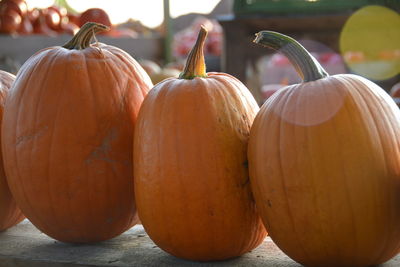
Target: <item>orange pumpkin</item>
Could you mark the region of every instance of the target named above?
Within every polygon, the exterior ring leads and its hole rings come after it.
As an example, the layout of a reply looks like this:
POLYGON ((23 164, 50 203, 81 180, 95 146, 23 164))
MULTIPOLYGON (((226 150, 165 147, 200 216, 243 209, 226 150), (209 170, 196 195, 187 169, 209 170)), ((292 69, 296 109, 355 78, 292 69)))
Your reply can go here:
POLYGON ((162 249, 178 257, 199 261, 220 260, 238 256, 258 246, 264 238, 266 233, 256 210, 250 189, 247 165, 247 144, 250 127, 259 108, 246 87, 238 80, 228 74, 220 73, 205 73, 203 47, 207 32, 204 28, 200 31, 198 40, 189 57, 185 69, 180 78, 169 78, 157 84, 145 99, 139 114, 134 136, 134 151, 135 195, 138 211, 143 225, 152 240, 162 249))
MULTIPOLYGON (((12 196, 7 183, 2 159, 2 155, 0 152, 0 231, 5 230, 13 226, 18 223, 24 219, 24 217, 19 208, 18 208, 14 199, 12 196)), ((0 124, 2 119, 5 99, 10 88, 12 84, 15 79, 15 76, 7 72, 0 70, 0 124)))
POLYGON ((122 50, 105 44, 89 45, 94 34, 108 27, 94 23, 86 23, 71 41, 62 47, 53 47, 42 50, 31 57, 22 67, 17 76, 6 103, 2 129, 3 141, 2 146, 6 173, 10 188, 20 208, 31 222, 47 235, 64 242, 95 242, 115 237, 135 224, 138 220, 134 199, 132 153, 134 125, 141 102, 152 84, 148 76, 135 60, 122 50))
POLYGON ((359 76, 347 74, 329 76, 318 63, 301 45, 291 38, 274 32, 264 31, 257 34, 256 42, 284 53, 289 59, 303 78, 305 82, 283 88, 265 102, 255 120, 251 130, 248 152, 251 184, 258 209, 269 234, 275 243, 289 256, 296 261, 307 266, 369 266, 383 263, 398 253, 400 245, 400 112, 387 93, 377 85, 359 76))

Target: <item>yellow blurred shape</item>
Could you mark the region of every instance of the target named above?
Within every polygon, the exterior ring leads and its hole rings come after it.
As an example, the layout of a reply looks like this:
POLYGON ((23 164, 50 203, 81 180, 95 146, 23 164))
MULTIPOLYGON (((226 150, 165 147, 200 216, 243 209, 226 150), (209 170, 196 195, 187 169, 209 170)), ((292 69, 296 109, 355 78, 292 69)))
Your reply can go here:
POLYGON ((346 63, 351 70, 356 73, 367 78, 375 80, 384 80, 397 75, 400 71, 400 15, 395 11, 382 6, 372 5, 361 8, 357 11, 348 19, 343 28, 340 37, 340 51, 346 63))

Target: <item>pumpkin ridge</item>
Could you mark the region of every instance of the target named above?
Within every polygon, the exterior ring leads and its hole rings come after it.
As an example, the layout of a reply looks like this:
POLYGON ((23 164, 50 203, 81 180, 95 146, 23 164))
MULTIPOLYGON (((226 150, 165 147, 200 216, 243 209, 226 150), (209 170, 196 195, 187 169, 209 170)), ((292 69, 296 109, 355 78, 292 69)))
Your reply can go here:
MULTIPOLYGON (((153 107, 148 113, 155 114, 154 117, 159 121, 160 125, 157 130, 159 132, 158 136, 164 136, 162 133, 163 129, 161 126, 162 122, 165 121, 166 109, 165 111, 166 101, 162 101, 160 105, 156 105, 153 103, 159 103, 160 101, 157 99, 165 99, 167 95, 171 93, 170 87, 171 88, 175 82, 174 80, 165 80, 156 85, 150 91, 148 97, 147 96, 142 104, 143 108, 147 106, 153 107), (151 102, 152 104, 145 105, 145 103, 151 102), (163 86, 160 85, 163 84, 163 86)), ((159 225, 163 227, 162 231, 167 234, 169 240, 174 240, 173 236, 171 235, 170 226, 166 221, 166 223, 160 222, 159 225)), ((158 211, 163 213, 163 217, 167 218, 171 215, 167 211, 164 204, 163 208, 158 211)), ((160 146, 161 142, 157 142, 157 147, 158 155, 162 154, 162 150, 160 146)), ((157 170, 161 176, 164 176, 165 168, 157 168, 157 170)), ((148 228, 146 222, 142 222, 146 232, 151 233, 151 229, 148 228)), ((166 195, 162 195, 161 203, 168 203, 169 199, 166 199, 166 195)), ((157 165, 155 166, 160 166, 160 157, 159 155, 153 165, 157 165)), ((141 214, 140 204, 138 202, 138 213, 141 214)), ((138 193, 137 191, 137 186, 135 186, 135 197, 138 193)), ((137 128, 146 127, 138 124, 137 128)), ((145 125, 146 123, 141 119, 141 124, 145 125)), ((140 112, 143 113, 145 109, 141 109, 140 112)), ((158 190, 160 186, 156 189, 158 190)), ((139 115, 138 118, 141 118, 139 115)))
MULTIPOLYGON (((119 114, 123 115, 127 108, 125 103, 126 95, 127 90, 126 89, 129 85, 129 79, 126 79, 126 83, 124 87, 117 78, 116 73, 110 65, 112 61, 106 60, 104 63, 105 68, 100 65, 101 70, 107 72, 106 68, 110 74, 111 73, 114 80, 114 84, 117 84, 117 94, 119 95, 114 98, 123 99, 119 105, 115 99, 114 105, 120 107, 115 114, 108 114, 111 116, 107 119, 108 123, 103 127, 108 130, 105 131, 105 136, 102 138, 100 146, 98 144, 92 151, 97 151, 98 148, 103 146, 107 142, 111 142, 112 135, 115 134, 115 129, 112 125, 113 118, 119 114), (125 87, 125 90, 121 89, 125 87)), ((104 183, 107 184, 106 189, 107 187, 107 195, 111 196, 110 190, 111 186, 108 185, 112 184, 114 179, 118 178, 114 165, 116 162, 109 153, 110 151, 107 149, 102 149, 102 153, 104 153, 104 158, 95 158, 98 160, 107 161, 103 164, 109 165, 113 177, 108 176, 104 179, 104 183)), ((124 231, 132 225, 129 225, 130 223, 135 221, 132 215, 128 220, 124 220, 124 229, 123 231, 121 227, 120 233, 124 231)), ((112 52, 109 56, 120 61, 112 52)), ((92 91, 94 96, 95 94, 96 88, 91 86, 92 91)), ((127 63, 123 62, 124 69, 127 63)), ((94 112, 96 113, 96 121, 97 119, 98 112, 94 112)), ((101 133, 103 129, 99 129, 99 133, 101 133)), ((108 49, 102 49, 108 52, 108 49)), ((89 224, 88 226, 89 230, 91 227, 89 224)), ((97 194, 94 195, 97 196, 97 194)))
MULTIPOLYGON (((311 169, 312 169, 310 182, 311 182, 313 197, 313 204, 314 204, 313 208, 315 213, 318 218, 319 225, 319 229, 315 229, 323 233, 327 230, 323 222, 323 218, 319 207, 322 205, 319 203, 324 201, 318 198, 317 189, 317 183, 315 180, 316 177, 318 180, 318 175, 315 174, 317 169, 316 164, 312 159, 314 158, 312 151, 314 151, 313 147, 316 146, 315 141, 313 144, 311 136, 310 128, 306 127, 304 128, 307 142, 307 153, 311 163, 311 169)), ((323 242, 322 245, 326 258, 330 258, 332 254, 330 251, 326 242, 323 242)), ((321 94, 325 95, 324 99, 327 103, 330 99, 326 97, 325 87, 323 85, 320 90, 321 94)), ((301 96, 306 99, 306 106, 310 106, 310 98, 304 95, 301 96)), ((304 113, 306 117, 308 116, 310 111, 304 113)), ((330 230, 332 231, 332 225, 329 226, 330 230)), ((296 106, 300 106, 299 103, 296 103, 296 106)), ((329 106, 326 102, 324 106, 329 106)), ((326 190, 329 192, 324 192, 329 194, 330 190, 326 190)), ((309 121, 306 118, 305 121, 309 121)), ((335 131, 335 129, 332 130, 335 131)), ((317 82, 319 81, 314 81, 317 82)), ((333 115, 334 116, 337 114, 333 115)), ((321 122, 324 123, 326 122, 321 122)))
MULTIPOLYGON (((92 76, 91 69, 89 66, 88 59, 85 55, 81 58, 85 65, 84 69, 86 70, 86 74, 88 78, 88 79, 85 80, 89 83, 87 85, 92 96, 93 107, 92 116, 93 116, 95 121, 99 121, 97 109, 98 105, 98 98, 96 92, 95 87, 92 83, 92 76)), ((89 193, 87 194, 86 195, 86 203, 88 208, 88 212, 89 216, 94 218, 95 214, 93 213, 94 209, 91 207, 95 206, 93 203, 92 192, 87 192, 89 193)), ((85 169, 87 174, 84 180, 87 184, 87 188, 90 188, 90 191, 92 191, 93 190, 91 184, 90 177, 91 177, 90 173, 90 169, 88 164, 85 164, 86 168, 85 169)), ((86 232, 91 229, 90 222, 88 221, 85 225, 85 232, 86 232)), ((97 127, 97 132, 99 132, 100 131, 98 124, 97 127)), ((86 239, 87 238, 85 234, 83 235, 86 239)))
MULTIPOLYGON (((225 83, 226 82, 226 78, 229 77, 229 79, 230 85, 234 85, 233 86, 240 97, 239 101, 240 101, 239 105, 245 110, 246 114, 252 113, 251 114, 253 121, 256 115, 256 113, 249 107, 254 106, 258 106, 257 102, 252 98, 249 98, 250 93, 247 89, 247 91, 242 90, 241 86, 239 85, 240 81, 234 77, 230 75, 220 75, 216 76, 211 74, 211 76, 209 73, 209 79, 213 78, 218 82, 223 84, 223 86, 222 90, 226 90, 226 88, 232 89, 228 87, 225 83), (221 78, 224 77, 224 79, 221 78)), ((249 128, 248 131, 250 134, 250 129, 252 123, 247 120, 247 124, 249 128)))
MULTIPOLYGON (((75 215, 75 214, 72 203, 71 198, 70 198, 67 203, 68 203, 68 207, 70 215, 69 217, 71 221, 75 223, 76 222, 75 215)), ((68 159, 67 160, 65 164, 66 164, 67 170, 68 175, 71 176, 71 168, 69 163, 70 155, 66 149, 64 152, 66 156, 64 158, 68 159)), ((68 135, 69 137, 73 136, 77 136, 79 135, 76 130, 76 127, 68 127, 69 134, 68 135)), ((72 182, 69 178, 66 187, 69 193, 70 191, 71 193, 72 182)), ((68 66, 71 63, 73 54, 69 52, 67 63, 64 65, 68 66)), ((71 100, 70 97, 69 97, 64 100, 68 102, 68 107, 72 106, 69 104, 71 100)), ((81 236, 85 236, 85 232, 84 234, 83 230, 80 234, 81 236)), ((69 72, 66 72, 66 77, 69 78, 69 72)), ((83 57, 84 56, 77 54, 81 57, 83 57)), ((73 112, 72 109, 69 111, 73 112)))
MULTIPOLYGON (((149 77, 144 75, 146 72, 140 65, 137 61, 132 58, 124 58, 123 56, 126 52, 116 47, 111 46, 111 48, 106 49, 112 51, 115 56, 121 63, 125 67, 126 73, 132 73, 135 77, 136 81, 140 80, 143 84, 148 84, 150 88, 154 87, 149 77), (129 68, 129 64, 131 64, 133 69, 129 68)), ((146 95, 148 94, 149 90, 139 84, 131 79, 128 79, 127 82, 126 87, 128 87, 130 81, 136 89, 140 91, 140 95, 143 101, 146 95)), ((133 111, 137 117, 141 105, 135 110, 131 110, 133 111)), ((124 91, 124 98, 130 91, 125 88, 124 91)), ((135 90, 135 94, 139 95, 138 94, 135 90)))
MULTIPOLYGON (((39 62, 36 62, 35 68, 30 72, 30 75, 27 82, 31 83, 32 74, 40 65, 40 68, 45 68, 49 69, 49 65, 53 65, 55 63, 56 59, 56 55, 58 55, 60 51, 57 51, 55 56, 53 54, 49 61, 48 59, 44 60, 44 58, 40 58, 39 62)), ((32 155, 33 148, 35 144, 36 139, 31 140, 33 141, 30 145, 31 149, 29 158, 31 162, 33 158, 32 155)), ((31 219, 42 221, 40 222, 44 224, 48 227, 51 228, 53 227, 44 220, 39 219, 35 216, 36 217, 31 219)), ((26 190, 24 184, 20 182, 21 185, 24 192, 25 199, 29 199, 26 195, 26 190)), ((47 76, 43 76, 43 77, 40 81, 40 83, 42 83, 47 80, 48 80, 47 76)), ((41 92, 38 103, 39 103, 42 98, 44 91, 41 87, 41 92)), ((17 120, 19 120, 19 114, 20 109, 18 109, 18 110, 17 120)), ((47 54, 49 54, 53 51, 48 49, 47 54)), ((22 94, 23 96, 25 92, 29 91, 30 90, 24 90, 22 94)), ((35 110, 35 111, 37 115, 37 108, 38 104, 37 103, 35 110)), ((21 176, 18 171, 19 182, 21 176)), ((51 209, 55 215, 55 211, 53 207, 51 209)), ((15 127, 15 128, 17 132, 18 127, 15 127)), ((26 202, 29 203, 32 201, 30 200, 26 202)), ((36 123, 34 128, 36 129, 36 123)), ((29 209, 32 209, 32 205, 31 208, 29 209)), ((37 116, 36 114, 35 117, 37 116)), ((36 119, 35 122, 37 121, 36 119)), ((32 181, 32 176, 31 179, 32 181)))
MULTIPOLYGON (((377 264, 381 263, 382 259, 388 257, 384 257, 386 253, 384 252, 387 250, 389 239, 388 235, 385 236, 385 242, 384 240, 385 245, 382 245, 380 251, 375 254, 377 255, 374 261, 377 264)), ((364 96, 357 90, 352 90, 352 94, 357 94, 362 100, 368 111, 370 115, 369 117, 375 122, 375 126, 377 125, 377 119, 371 111, 370 105, 368 105, 366 101, 364 96)), ((385 164, 385 172, 389 174, 387 166, 388 162, 387 155, 383 149, 383 145, 382 147, 383 141, 382 134, 378 129, 376 126, 375 129, 376 133, 377 131, 380 146, 384 160, 385 164)), ((382 101, 375 101, 375 99, 373 99, 374 103, 374 106, 378 108, 382 111, 386 110, 385 109, 382 105, 382 101)), ((393 126, 393 125, 389 119, 388 121, 386 117, 383 117, 384 121, 385 119, 385 124, 389 124, 391 133, 394 133, 393 126)), ((355 81, 349 80, 348 81, 352 86, 353 87, 358 89, 359 85, 354 82, 355 81)), ((386 195, 389 201, 387 202, 390 202, 391 197, 388 193, 386 195)), ((371 92, 366 92, 371 96, 371 92)), ((393 220, 393 218, 391 215, 390 219, 393 220)), ((391 134, 391 136, 396 136, 393 134, 391 134)))
MULTIPOLYGON (((333 226, 334 225, 330 224, 330 231, 329 235, 334 239, 336 244, 335 249, 336 247, 336 255, 340 255, 341 253, 341 243, 336 234, 335 236, 335 231, 333 226)), ((333 221, 335 217, 333 211, 334 213, 334 209, 332 205, 334 201, 332 197, 331 190, 327 190, 327 192, 326 192, 329 196, 329 217, 331 221, 333 221)), ((322 91, 321 91, 324 95, 328 106, 333 106, 336 104, 329 103, 333 101, 331 101, 326 92, 326 88, 332 86, 333 82, 333 80, 331 79, 327 79, 327 84, 328 82, 329 86, 324 86, 322 91)), ((337 128, 334 124, 330 127, 332 132, 336 137, 337 135, 337 128)), ((337 114, 337 113, 331 118, 333 119, 337 114)), ((342 109, 343 105, 343 103, 341 107, 342 109)), ((333 91, 336 93, 336 91, 332 90, 333 91)), ((344 170, 341 171, 344 173, 344 170)), ((339 109, 340 110, 336 112, 338 112, 341 110, 339 109)))
MULTIPOLYGON (((278 154, 277 158, 279 159, 279 166, 280 172, 282 175, 282 187, 287 200, 287 202, 285 206, 287 206, 287 213, 291 222, 291 226, 298 237, 295 239, 299 244, 298 248, 299 247, 303 251, 303 255, 307 255, 305 256, 308 257, 309 253, 303 244, 302 236, 296 228, 296 225, 291 206, 289 199, 289 193, 287 192, 285 178, 285 173, 283 165, 282 167, 282 162, 284 162, 282 156, 281 149, 278 149, 278 154)), ((294 89, 285 93, 285 98, 282 99, 282 103, 284 100, 283 106, 280 111, 281 112, 285 109, 289 102, 290 96, 291 98, 294 93, 293 94, 294 89)), ((282 147, 282 138, 281 134, 278 134, 277 137, 278 138, 277 143, 278 143, 280 148, 282 147)), ((281 120, 279 126, 279 132, 282 132, 282 128, 284 123, 287 123, 283 120, 281 120)))
MULTIPOLYGON (((5 107, 7 103, 6 101, 5 104, 3 108, 3 114, 2 123, 1 127, 3 128, 4 120, 4 116, 6 111, 5 107)), ((3 152, 6 149, 2 148, 4 147, 3 137, 1 137, 2 154, 3 152)), ((9 98, 13 95, 14 91, 13 90, 9 90, 8 94, 8 98, 9 98)), ((8 164, 7 161, 8 161, 7 157, 4 157, 4 153, 3 155, 3 159, 4 165, 8 164)), ((26 198, 25 190, 22 185, 23 196, 26 198)), ((16 125, 17 124, 15 120, 12 128, 15 129, 17 128, 16 125)), ((17 112, 17 118, 19 117, 20 109, 18 109, 17 112)), ((4 170, 5 174, 6 172, 6 177, 8 177, 7 171, 5 167, 4 170)), ((28 80, 28 82, 32 75, 32 71, 29 75, 28 80)), ((20 75, 21 71, 20 72, 16 75, 20 75)), ((40 59, 39 62, 43 60, 44 59, 40 59)), ((20 102, 18 102, 18 107, 20 104, 20 102)), ((17 176, 19 177, 19 171, 17 176)), ((9 185, 10 190, 11 192, 11 188, 9 185)), ((18 165, 18 162, 15 163, 18 165)), ((18 179, 19 181, 21 180, 19 179, 18 179)), ((15 200, 16 202, 18 201, 16 200, 15 200)), ((26 90, 23 92, 24 93, 26 90)), ((19 207, 18 203, 17 204, 19 207)), ((36 69, 36 66, 35 67, 36 69)), ((22 70, 22 67, 21 68, 22 70)), ((15 81, 14 82, 15 84, 15 81)))
MULTIPOLYGON (((371 110, 370 105, 366 102, 365 98, 358 90, 353 90, 352 89, 351 94, 357 94, 366 108, 370 116, 369 116, 374 122, 374 131, 377 134, 379 142, 379 147, 385 163, 384 165, 385 171, 388 175, 387 161, 387 157, 385 152, 382 146, 383 145, 383 141, 381 131, 377 128, 377 124, 376 122, 378 121, 374 114, 371 110)), ((380 252, 378 252, 374 251, 377 255, 375 260, 372 262, 379 263, 385 251, 388 246, 388 241, 389 239, 387 235, 383 238, 385 238, 385 242, 386 244, 381 246, 380 252)), ((359 86, 360 85, 350 80, 345 78, 344 80, 346 80, 351 86, 351 87, 359 89, 358 88, 359 86)), ((378 108, 382 111, 384 110, 382 106, 381 105, 380 101, 375 101, 375 98, 374 101, 373 99, 375 106, 378 108)), ((390 198, 389 194, 386 196, 390 198)), ((368 94, 371 92, 367 92, 368 94)), ((371 254, 368 255, 371 256, 371 254)), ((364 121, 363 124, 365 123, 364 121)))
MULTIPOLYGON (((124 70, 128 73, 133 73, 133 76, 134 74, 136 80, 140 80, 144 81, 143 74, 144 70, 139 69, 140 65, 135 61, 130 62, 133 66, 134 64, 135 71, 132 71, 129 67, 127 63, 124 59, 124 58, 114 51, 117 49, 113 49, 115 57, 124 67, 124 70)), ((136 83, 134 82, 130 79, 126 79, 126 83, 125 86, 120 86, 120 88, 124 88, 125 89, 121 90, 123 92, 123 96, 121 93, 122 98, 126 99, 126 95, 127 95, 129 91, 128 89, 130 82, 133 84, 136 89, 140 91, 141 97, 143 98, 147 95, 148 91, 145 91, 145 88, 140 86, 136 83)), ((147 82, 151 83, 151 80, 147 82)), ((136 114, 139 111, 135 111, 136 114)), ((127 104, 124 100, 125 105, 127 104)))
MULTIPOLYGON (((95 121, 98 121, 96 109, 98 106, 97 102, 97 98, 93 89, 92 79, 88 61, 88 59, 84 53, 79 53, 79 59, 82 63, 83 67, 81 68, 85 70, 85 76, 89 77, 85 80, 85 84, 84 86, 91 95, 91 101, 93 110, 92 111, 92 116, 95 121)), ((87 212, 86 216, 94 218, 93 209, 94 211, 90 192, 87 193, 89 194, 85 194, 86 201, 84 201, 87 208, 87 212)), ((90 172, 88 164, 85 164, 85 172, 86 174, 84 179, 81 180, 86 184, 86 188, 90 188, 92 190, 89 179, 90 175, 90 172)), ((87 223, 85 223, 84 229, 80 229, 83 234, 81 235, 84 239, 88 239, 86 233, 91 230, 91 226, 87 223)), ((69 205, 73 206, 72 205, 71 200, 69 200, 69 205)), ((79 134, 75 132, 75 136, 79 136, 79 134)), ((73 126, 69 128, 74 128, 73 126)), ((86 159, 89 155, 85 157, 86 159)))
MULTIPOLYGON (((121 79, 117 79, 117 77, 116 73, 110 65, 112 63, 106 60, 105 65, 110 72, 111 72, 115 82, 118 86, 118 98, 123 99, 120 104, 121 108, 121 111, 125 109, 126 109, 126 103, 125 101, 127 92, 128 92, 127 88, 129 87, 129 78, 127 78, 125 79, 125 83, 123 86, 121 79)), ((126 66, 125 62, 123 62, 118 58, 120 57, 114 57, 117 59, 121 62, 120 66, 124 66, 124 70, 126 66)), ((117 101, 115 101, 115 105, 117 106, 118 105, 117 101)), ((136 88, 136 83, 135 86, 136 88)))
MULTIPOLYGON (((375 259, 372 261, 378 264, 380 263, 383 257, 386 253, 384 252, 386 251, 388 246, 389 238, 386 233, 384 237, 384 241, 382 242, 386 245, 382 245, 380 250, 379 252, 375 251, 376 255, 375 259)), ((382 147, 383 141, 381 132, 375 127, 379 137, 378 139, 384 160, 385 164, 384 166, 385 168, 385 173, 389 173, 388 170, 387 166, 388 162, 386 154, 382 147)), ((372 119, 375 123, 376 126, 377 119, 371 111, 371 110, 370 106, 366 103, 364 96, 362 96, 358 90, 353 90, 355 94, 356 92, 360 97, 364 103, 367 108, 369 114, 372 119)), ((382 106, 380 101, 373 101, 375 102, 375 106, 381 110, 385 110, 382 106)), ((352 86, 357 88, 357 84, 356 86, 350 79, 349 81, 351 85, 352 83, 352 86)), ((387 194, 386 195, 390 203, 390 196, 391 195, 387 194)), ((391 125, 390 129, 393 130, 391 125)), ((377 202, 376 198, 374 202, 377 202)), ((393 220, 392 216, 390 219, 393 220)))
MULTIPOLYGON (((341 183, 346 185, 344 187, 346 192, 347 198, 347 202, 350 208, 350 212, 349 213, 352 217, 351 221, 352 223, 353 231, 350 231, 354 234, 353 236, 354 244, 357 246, 353 249, 355 253, 358 249, 359 239, 358 237, 356 224, 356 220, 353 211, 356 209, 352 206, 351 195, 350 190, 347 181, 351 181, 351 177, 345 170, 345 164, 340 164, 342 168, 343 175, 340 177, 344 177, 343 178, 341 183)), ((344 105, 344 110, 349 115, 345 116, 349 118, 352 122, 355 118, 360 121, 363 126, 366 122, 358 119, 358 118, 351 115, 355 113, 350 111, 348 105, 344 105)), ((351 101, 351 106, 356 106, 359 111, 363 108, 359 105, 357 105, 355 100, 353 96, 346 95, 347 101, 351 101)), ((344 80, 334 82, 331 79, 331 83, 334 84, 346 84, 347 88, 349 85, 354 86, 351 83, 347 84, 350 81, 344 80)), ((351 265, 358 266, 360 263, 356 264, 358 260, 353 258, 351 261, 351 265)), ((331 127, 333 131, 336 132, 337 127, 331 127)), ((339 158, 343 159, 345 158, 342 154, 339 158)), ((365 107, 369 108, 368 107, 367 103, 364 102, 365 107)), ((335 120, 333 120, 333 126, 335 125, 335 120)), ((353 94, 355 90, 352 90, 352 94, 353 94)), ((341 148, 345 145, 340 145, 341 148)), ((364 98, 361 96, 360 94, 360 98, 364 98)), ((342 140, 339 137, 338 140, 342 140)), ((375 130, 377 133, 379 131, 375 130)))
MULTIPOLYGON (((357 231, 356 222, 353 211, 355 210, 352 204, 351 198, 351 194, 348 182, 351 178, 346 170, 344 163, 340 164, 341 168, 342 176, 341 174, 342 180, 343 188, 346 193, 346 202, 349 208, 350 212, 347 213, 351 215, 351 221, 353 237, 354 247, 353 252, 358 250, 358 236, 357 231)), ((347 114, 347 118, 352 121, 354 120, 353 115, 352 117, 353 112, 351 112, 345 102, 350 100, 345 100, 350 98, 353 106, 355 105, 354 100, 346 93, 344 103, 342 107, 338 112, 339 112, 343 109, 347 114)), ((338 127, 335 119, 333 117, 332 124, 332 130, 336 136, 338 135, 337 131, 338 127)), ((346 158, 343 154, 343 150, 339 149, 340 156, 341 162, 346 158)), ((336 139, 339 140, 339 147, 344 147, 341 137, 336 139)), ((355 260, 354 258, 349 261, 351 262, 350 266, 358 266, 354 264, 355 260)), ((338 84, 334 80, 330 80, 331 84, 338 84)))
MULTIPOLYGON (((64 90, 60 90, 58 94, 57 100, 58 106, 56 113, 54 114, 54 118, 52 127, 50 127, 51 131, 50 132, 50 136, 49 140, 51 140, 48 147, 48 162, 51 162, 53 152, 54 142, 54 133, 56 129, 57 122, 59 121, 60 109, 60 104, 63 100, 63 96, 65 96, 65 87, 64 90)), ((51 176, 51 169, 52 165, 48 163, 47 168, 47 179, 46 183, 49 189, 47 191, 49 195, 49 199, 51 200, 51 203, 54 203, 53 189, 54 185, 53 186, 50 180, 51 176)), ((48 65, 46 73, 49 73, 49 70, 53 68, 53 64, 58 60, 58 56, 61 50, 58 50, 54 56, 53 54, 53 58, 52 64, 48 65)), ((61 225, 63 225, 62 219, 60 220, 59 215, 55 210, 58 208, 53 206, 55 205, 50 205, 51 209, 53 213, 53 217, 57 221, 61 221, 61 225)), ((65 68, 64 75, 67 76, 68 74, 67 68, 68 64, 63 64, 64 70, 65 68)), ((41 99, 43 95, 42 93, 40 99, 41 99)), ((37 121, 36 117, 34 121, 37 121)), ((33 158, 31 154, 30 158, 33 158)), ((49 80, 47 78, 47 83, 49 80)), ((36 113, 38 108, 36 108, 36 113)), ((46 86, 42 86, 42 88, 44 87, 46 86)), ((63 152, 65 153, 65 149, 63 152)))

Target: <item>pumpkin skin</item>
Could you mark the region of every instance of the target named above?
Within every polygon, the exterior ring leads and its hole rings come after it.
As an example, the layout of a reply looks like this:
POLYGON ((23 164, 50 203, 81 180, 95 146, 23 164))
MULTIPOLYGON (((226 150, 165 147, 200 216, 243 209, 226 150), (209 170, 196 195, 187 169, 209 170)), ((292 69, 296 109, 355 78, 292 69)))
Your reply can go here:
POLYGON ((251 130, 248 153, 251 183, 257 206, 266 228, 273 241, 289 256, 296 261, 307 266, 371 266, 385 262, 397 254, 400 243, 400 111, 387 93, 377 85, 359 76, 343 74, 325 77, 284 88, 273 96, 262 107, 255 120, 251 130))
POLYGON ((135 198, 141 222, 149 236, 160 248, 177 257, 199 261, 220 260, 238 256, 258 246, 267 234, 257 213, 250 189, 247 165, 247 144, 250 127, 258 110, 258 106, 246 87, 238 80, 228 74, 218 73, 208 73, 206 77, 196 77, 192 79, 183 79, 169 78, 157 84, 147 96, 140 110, 134 136, 134 154, 135 198))
MULTIPOLYGON (((66 242, 93 242, 105 240, 117 236, 135 224, 138 220, 134 199, 132 153, 134 125, 141 102, 152 84, 148 76, 135 60, 123 51, 115 47, 101 44, 79 50, 60 47, 47 48, 35 54, 23 65, 16 78, 13 88, 6 103, 2 129, 3 141, 2 147, 8 182, 17 202, 27 217, 35 226, 48 235, 58 240, 66 242)), ((98 24, 92 23, 87 32, 97 31, 98 24)))
MULTIPOLYGON (((12 196, 7 183, 3 164, 2 155, 0 152, 0 231, 3 231, 15 225, 24 219, 24 217, 19 208, 18 208, 14 199, 12 196)), ((4 104, 8 91, 12 84, 15 79, 15 76, 7 72, 0 70, 0 123, 1 123, 3 115, 4 104)))

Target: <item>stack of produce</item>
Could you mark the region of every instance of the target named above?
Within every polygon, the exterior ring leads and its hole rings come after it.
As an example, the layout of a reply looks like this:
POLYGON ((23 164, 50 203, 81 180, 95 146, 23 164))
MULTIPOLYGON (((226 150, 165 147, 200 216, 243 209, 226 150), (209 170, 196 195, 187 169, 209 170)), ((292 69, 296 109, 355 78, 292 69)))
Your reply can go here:
POLYGON ((79 28, 74 16, 68 13, 65 8, 57 6, 52 6, 42 9, 29 9, 25 1, 23 0, 2 0, 0 3, 0 32, 6 34, 17 34, 21 35, 38 34, 50 36, 55 36, 58 34, 75 34, 79 28))
POLYGON ((85 11, 80 14, 68 6, 66 1, 58 1, 59 5, 53 5, 49 7, 41 9, 36 8, 30 9, 24 0, 0 0, 0 34, 25 35, 29 35, 36 34, 48 36, 56 36, 60 34, 68 34, 73 35, 87 22, 96 22, 107 26, 111 29, 105 33, 99 33, 114 37, 137 37, 138 33, 132 29, 142 29, 136 25, 130 24, 131 28, 114 25, 111 22, 107 12, 99 8, 91 8, 85 11))

